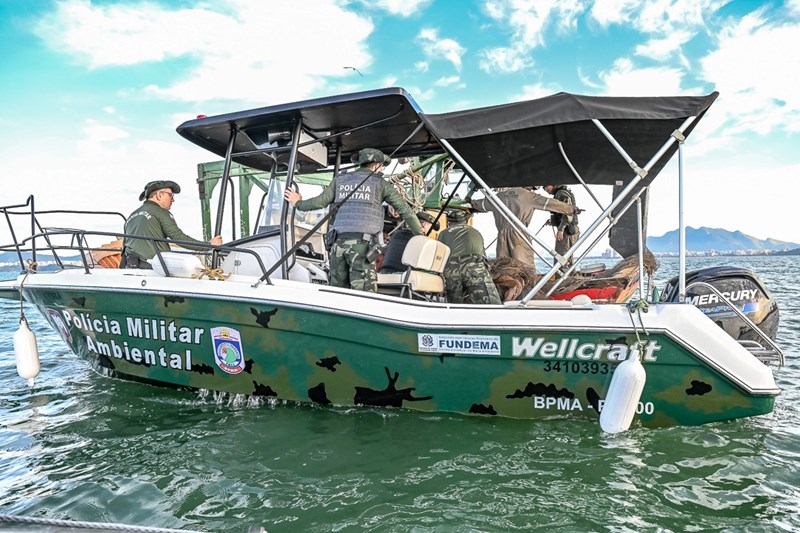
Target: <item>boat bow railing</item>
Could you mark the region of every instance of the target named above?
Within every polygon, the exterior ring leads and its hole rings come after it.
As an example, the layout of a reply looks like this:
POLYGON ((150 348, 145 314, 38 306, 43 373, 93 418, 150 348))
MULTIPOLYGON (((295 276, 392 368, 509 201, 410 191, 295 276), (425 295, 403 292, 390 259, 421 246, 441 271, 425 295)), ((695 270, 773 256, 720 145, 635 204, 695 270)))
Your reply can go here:
POLYGON ((0 246, 0 250, 13 249, 18 252, 20 264, 23 271, 36 273, 36 263, 25 263, 22 254, 36 250, 49 252, 59 258, 56 262, 61 270, 72 267, 83 268, 86 274, 90 274, 98 265, 91 252, 102 251, 109 252, 109 248, 90 246, 87 237, 105 237, 115 239, 137 239, 151 242, 160 265, 166 277, 175 277, 170 272, 169 267, 156 243, 166 243, 186 247, 201 246, 207 250, 170 250, 170 252, 205 256, 207 266, 212 260, 213 253, 226 254, 234 251, 252 255, 262 274, 262 280, 271 285, 271 280, 267 274, 267 270, 260 255, 254 250, 237 246, 223 245, 215 246, 208 244, 200 245, 196 242, 182 241, 161 238, 136 236, 123 233, 64 228, 43 228, 43 232, 34 234, 24 239, 17 240, 11 245, 0 246), (77 264, 71 265, 62 255, 69 251, 77 252, 79 257, 77 264), (69 237, 69 244, 56 244, 57 237, 69 237), (47 243, 45 247, 37 246, 36 242, 43 239, 47 243))

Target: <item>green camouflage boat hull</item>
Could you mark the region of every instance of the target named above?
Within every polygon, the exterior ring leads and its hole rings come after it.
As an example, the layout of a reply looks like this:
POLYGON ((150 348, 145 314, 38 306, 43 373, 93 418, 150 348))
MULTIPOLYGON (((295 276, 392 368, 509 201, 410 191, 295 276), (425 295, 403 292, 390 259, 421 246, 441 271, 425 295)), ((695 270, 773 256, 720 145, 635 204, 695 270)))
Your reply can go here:
MULTIPOLYGON (((572 416, 597 420, 615 367, 636 350, 637 330, 576 330, 569 328, 471 326, 458 328, 395 323, 357 313, 345 313, 307 306, 192 295, 159 295, 131 292, 102 292, 76 289, 26 289, 25 293, 77 355, 89 360, 93 367, 118 378, 140 380, 156 384, 258 396, 323 405, 344 406, 363 405, 534 419, 572 416)), ((757 394, 748 393, 664 331, 643 336, 642 360, 648 376, 637 410, 638 421, 647 426, 690 425, 770 413, 778 389, 757 394)))

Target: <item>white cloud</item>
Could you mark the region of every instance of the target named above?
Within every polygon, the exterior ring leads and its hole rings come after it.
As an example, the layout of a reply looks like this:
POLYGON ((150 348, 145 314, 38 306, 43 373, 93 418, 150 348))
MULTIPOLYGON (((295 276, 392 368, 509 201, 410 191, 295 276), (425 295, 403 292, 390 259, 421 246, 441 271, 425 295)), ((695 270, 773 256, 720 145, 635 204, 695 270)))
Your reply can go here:
POLYGON ((686 94, 685 90, 680 87, 684 73, 679 69, 668 67, 635 68, 633 62, 626 58, 620 58, 615 62, 610 70, 598 73, 601 83, 601 94, 619 96, 646 96, 675 95, 686 94))
POLYGON ((639 16, 634 21, 638 30, 650 33, 660 33, 664 34, 687 29, 704 29, 706 25, 706 18, 728 4, 731 0, 660 0, 653 2, 643 2, 639 16))
POLYGON ((641 31, 659 35, 636 47, 636 55, 664 63, 663 67, 637 68, 629 58, 619 58, 611 68, 598 74, 595 82, 582 75, 581 80, 604 94, 701 94, 705 89, 685 86, 690 73, 722 94, 704 123, 702 130, 708 132, 709 140, 703 144, 718 150, 737 143, 736 139, 751 132, 763 135, 782 129, 790 133, 800 132, 800 96, 791 73, 800 71, 800 51, 797 46, 800 24, 797 20, 799 0, 785 6, 783 10, 768 11, 765 5, 742 17, 709 21, 715 28, 708 27, 706 21, 726 2, 713 0, 681 1, 663 0, 642 4, 626 1, 598 0, 591 12, 600 23, 626 23, 641 31), (681 49, 701 33, 712 39, 712 50, 692 62, 700 64, 700 69, 692 69, 681 49), (678 63, 669 64, 674 57, 678 63))
POLYGON ((444 87, 450 86, 456 84, 460 81, 460 76, 455 76, 442 77, 435 81, 433 85, 444 87))
POLYGON ((443 59, 453 64, 456 69, 460 71, 462 64, 461 58, 467 50, 456 41, 449 38, 440 38, 438 34, 438 29, 432 28, 423 28, 418 34, 417 39, 421 43, 424 54, 430 59, 443 59))
POLYGON ((128 132, 123 129, 116 126, 104 124, 100 124, 93 120, 87 120, 83 129, 86 139, 86 141, 92 144, 97 144, 120 140, 129 137, 128 132))
POLYGON ((183 101, 199 101, 215 99, 236 99, 264 103, 302 99, 326 84, 326 79, 351 75, 342 66, 352 66, 364 72, 372 61, 365 41, 374 29, 371 20, 361 15, 347 10, 336 0, 307 0, 303 2, 272 2, 268 4, 257 0, 229 0, 222 2, 198 4, 197 8, 172 10, 147 2, 130 4, 98 5, 86 0, 66 0, 56 4, 55 11, 42 19, 34 31, 53 49, 72 56, 94 68, 179 59, 189 65, 178 80, 166 85, 152 84, 146 88, 150 95, 183 101), (324 48, 317 46, 322 41, 298 41, 297 30, 302 19, 303 35, 325 35, 324 48), (336 50, 336 59, 332 60, 325 50, 336 50))
POLYGON ((603 27, 607 27, 613 24, 620 24, 629 21, 633 13, 641 4, 640 0, 596 0, 592 6, 590 13, 593 18, 603 27))
MULTIPOLYGON (((3 155, 4 165, 12 169, 24 169, 30 167, 29 154, 39 152, 43 142, 48 146, 47 157, 37 159, 36 179, 26 180, 24 189, 9 193, 7 203, 23 200, 31 193, 35 196, 37 210, 69 209, 115 211, 127 216, 139 203, 137 198, 145 183, 154 179, 171 179, 177 181, 184 189, 178 197, 172 210, 180 227, 189 234, 197 238, 201 236, 200 214, 197 188, 195 184, 197 163, 212 158, 208 152, 186 142, 142 138, 141 132, 127 132, 113 125, 87 121, 84 127, 78 130, 74 138, 33 138, 21 139, 13 151, 6 151, 3 155)), ((70 215, 45 215, 41 222, 46 226, 59 227, 87 227, 101 231, 122 232, 124 222, 118 217, 109 216, 93 217, 70 215)), ((168 139, 175 137, 171 131, 164 130, 168 139)), ((101 238, 102 243, 111 238, 101 238)))
POLYGON ((500 20, 506 17, 507 10, 509 6, 505 0, 488 0, 484 2, 483 9, 486 14, 491 18, 496 20, 500 20))
POLYGON ((688 62, 683 54, 680 52, 682 47, 695 35, 686 31, 677 31, 661 38, 653 38, 644 44, 637 45, 635 49, 635 54, 639 56, 647 57, 654 60, 663 62, 669 60, 673 55, 677 54, 682 64, 688 68, 688 62))
POLYGON ((483 10, 496 24, 500 31, 510 30, 511 36, 509 45, 484 49, 479 52, 480 68, 488 73, 495 72, 508 73, 520 71, 533 65, 533 59, 529 56, 532 50, 545 44, 544 35, 548 27, 555 26, 560 33, 574 30, 577 26, 577 19, 584 9, 581 2, 574 0, 486 0, 483 5, 483 10))
POLYGON ((533 59, 527 56, 525 52, 515 48, 503 47, 487 49, 479 51, 479 67, 484 71, 488 73, 496 72, 509 73, 520 71, 533 65, 533 59))
POLYGON ((427 72, 429 69, 429 63, 426 61, 419 61, 414 64, 415 71, 416 70, 420 72, 427 72))
POLYGON ((378 7, 387 11, 393 15, 398 15, 404 17, 408 17, 421 11, 430 4, 433 0, 372 0, 369 5, 378 7))
POLYGON ((769 23, 758 11, 737 21, 732 21, 719 32, 717 48, 700 60, 703 78, 714 85, 721 92, 720 106, 731 125, 728 134, 748 130, 764 134, 776 129, 784 129, 790 132, 800 132, 800 96, 793 73, 800 72, 800 51, 797 46, 797 37, 800 33, 800 24, 793 22, 769 23))
POLYGON ((75 55, 93 68, 115 65, 129 65, 178 57, 212 45, 214 32, 207 31, 213 28, 216 32, 229 33, 234 29, 234 21, 223 15, 203 9, 186 9, 170 11, 151 3, 101 6, 92 4, 91 0, 66 0, 56 4, 55 12, 44 17, 36 24, 35 32, 55 50, 75 55))
POLYGON ((657 0, 645 2, 638 0, 596 0, 589 13, 603 28, 615 24, 628 25, 641 32, 667 35, 675 31, 685 31, 691 29, 699 30, 706 26, 706 18, 730 2, 730 0, 657 0))
POLYGON ((731 0, 657 0, 649 2, 641 2, 637 0, 597 0, 590 11, 590 16, 603 27, 618 25, 629 27, 649 37, 646 42, 635 47, 634 54, 661 62, 667 62, 674 57, 685 69, 690 70, 690 63, 683 51, 683 47, 700 33, 710 34, 714 31, 708 27, 707 20, 731 0))
POLYGON ((548 84, 536 83, 538 84, 524 85, 522 88, 522 92, 515 95, 510 98, 511 101, 518 101, 536 99, 552 95, 561 91, 562 90, 553 84, 548 84))
POLYGON ((576 27, 578 17, 584 10, 582 3, 576 0, 489 0, 483 4, 484 12, 498 23, 507 25, 513 34, 512 41, 521 50, 529 50, 544 44, 543 33, 548 26, 555 25, 559 31, 568 31, 576 27))
POLYGON ((427 90, 424 90, 416 86, 408 86, 406 89, 415 101, 419 102, 428 101, 434 98, 437 92, 432 88, 427 90))

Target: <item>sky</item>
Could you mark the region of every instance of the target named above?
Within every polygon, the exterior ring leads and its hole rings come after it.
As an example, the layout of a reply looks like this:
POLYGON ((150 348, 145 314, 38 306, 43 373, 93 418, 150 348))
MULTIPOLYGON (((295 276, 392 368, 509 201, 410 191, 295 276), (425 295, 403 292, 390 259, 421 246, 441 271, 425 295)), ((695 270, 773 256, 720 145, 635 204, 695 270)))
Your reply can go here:
MULTIPOLYGON (((542 97, 561 91, 590 95, 645 96, 721 94, 684 146, 686 225, 739 230, 754 237, 800 242, 797 210, 800 136, 800 0, 768 2, 709 0, 177 0, 0 0, 0 159, 3 171, 0 205, 22 203, 33 193, 37 209, 97 209, 131 213, 146 181, 171 178, 185 187, 172 209, 179 224, 189 235, 201 236, 195 165, 218 158, 179 137, 174 129, 187 119, 337 94, 393 86, 405 87, 425 112, 436 113, 542 97)), ((677 166, 673 161, 652 185, 648 233, 655 237, 678 227, 677 166)), ((587 209, 583 222, 601 212, 586 193, 577 190, 577 204, 587 209)), ((78 216, 51 225, 81 226, 78 216)))

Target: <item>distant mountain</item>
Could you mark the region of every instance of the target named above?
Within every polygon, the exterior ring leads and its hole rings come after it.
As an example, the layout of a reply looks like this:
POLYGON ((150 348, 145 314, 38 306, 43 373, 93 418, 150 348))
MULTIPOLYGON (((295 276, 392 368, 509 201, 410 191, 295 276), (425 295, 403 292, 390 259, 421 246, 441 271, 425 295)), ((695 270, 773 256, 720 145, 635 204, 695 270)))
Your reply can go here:
MULTIPOLYGON (((800 244, 770 239, 762 240, 745 234, 740 231, 731 231, 723 229, 702 227, 698 228, 686 227, 686 251, 696 251, 701 252, 714 250, 719 251, 752 250, 761 251, 781 251, 800 248, 800 244)), ((648 237, 647 244, 651 251, 657 253, 678 251, 678 230, 673 230, 659 237, 648 237)))

